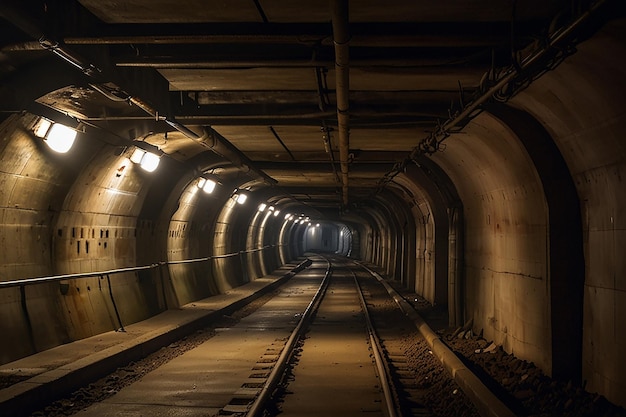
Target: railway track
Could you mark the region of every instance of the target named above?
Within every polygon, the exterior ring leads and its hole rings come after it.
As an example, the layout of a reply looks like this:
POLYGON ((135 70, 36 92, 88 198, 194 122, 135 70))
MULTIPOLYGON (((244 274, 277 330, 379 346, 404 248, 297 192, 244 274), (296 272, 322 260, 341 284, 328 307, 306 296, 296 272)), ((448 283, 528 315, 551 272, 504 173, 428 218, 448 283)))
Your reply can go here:
MULTIPOLYGON (((289 393, 275 400, 283 416, 300 415, 359 415, 365 413, 369 415, 396 415, 392 393, 385 369, 384 358, 379 351, 378 339, 367 312, 362 294, 353 274, 349 269, 333 260, 333 267, 329 263, 328 284, 321 287, 319 294, 320 301, 315 304, 316 308, 310 312, 310 317, 306 318, 306 337, 302 341, 296 356, 289 354, 294 359, 290 369, 289 382, 283 390, 289 393)), ((261 412, 251 412, 247 416, 261 416, 261 412)), ((262 410, 263 406, 252 408, 262 410)))
MULTIPOLYGON (((384 289, 369 273, 350 261, 340 258, 330 258, 335 265, 331 277, 336 281, 329 285, 333 294, 344 293, 340 308, 332 307, 334 295, 327 296, 328 311, 322 311, 322 320, 312 324, 311 335, 302 345, 295 363, 291 368, 290 377, 285 389, 291 395, 274 400, 280 403, 281 415, 346 415, 364 413, 373 413, 391 417, 400 416, 428 416, 433 415, 424 404, 424 389, 419 387, 408 364, 402 344, 402 329, 407 326, 402 314, 392 315, 376 310, 385 301, 395 309, 384 289), (369 351, 376 378, 369 383, 374 385, 375 391, 364 390, 359 396, 352 392, 345 393, 347 397, 359 398, 360 403, 350 410, 338 409, 351 402, 341 398, 329 402, 329 398, 342 396, 335 393, 342 390, 343 371, 336 372, 333 365, 339 365, 337 356, 324 360, 324 355, 331 349, 320 342, 324 334, 336 335, 330 343, 338 345, 333 355, 340 355, 342 350, 346 353, 345 345, 350 345, 351 341, 347 336, 354 327, 359 327, 356 333, 361 333, 369 351), (299 367, 306 356, 314 357, 307 362, 310 368, 327 369, 326 373, 300 371, 299 367), (360 310, 356 326, 344 317, 347 310, 353 313, 360 310), (367 409, 368 402, 377 405, 367 409), (353 293, 353 297, 347 297, 345 293, 353 293), (337 326, 347 327, 338 331, 337 326), (322 357, 314 358, 321 351, 322 357)), ((358 379, 353 368, 349 381, 358 379)), ((347 349, 348 355, 355 355, 355 349, 347 349)), ((247 416, 256 416, 261 414, 251 413, 247 416)))
MULTIPOLYGON (((415 329, 371 273, 349 260, 342 258, 325 258, 315 255, 311 266, 288 281, 249 314, 213 329, 210 337, 108 397, 79 411, 80 416, 152 415, 216 416, 227 415, 252 417, 265 415, 298 416, 341 416, 366 414, 376 416, 432 416, 425 399, 427 384, 415 379, 413 359, 407 356, 407 334, 415 329)), ((477 415, 472 409, 465 415, 477 415)), ((54 415, 41 412, 34 415, 54 415)))

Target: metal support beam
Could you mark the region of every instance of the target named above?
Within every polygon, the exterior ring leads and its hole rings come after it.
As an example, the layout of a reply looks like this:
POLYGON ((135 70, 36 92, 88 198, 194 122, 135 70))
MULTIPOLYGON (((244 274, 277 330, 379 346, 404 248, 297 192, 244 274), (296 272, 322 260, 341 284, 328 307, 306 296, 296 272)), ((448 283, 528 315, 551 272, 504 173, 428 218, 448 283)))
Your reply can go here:
POLYGON ((193 139, 230 162, 241 170, 260 179, 268 185, 273 186, 277 184, 277 181, 255 166, 252 161, 248 158, 225 138, 215 130, 209 127, 204 127, 202 134, 193 133, 197 137, 193 139))
POLYGON ((337 114, 339 130, 339 154, 342 184, 342 201, 344 206, 348 206, 349 169, 348 167, 349 151, 349 46, 350 36, 348 28, 349 24, 349 12, 347 0, 331 0, 332 14, 332 22, 335 52, 336 93, 337 101, 337 114))

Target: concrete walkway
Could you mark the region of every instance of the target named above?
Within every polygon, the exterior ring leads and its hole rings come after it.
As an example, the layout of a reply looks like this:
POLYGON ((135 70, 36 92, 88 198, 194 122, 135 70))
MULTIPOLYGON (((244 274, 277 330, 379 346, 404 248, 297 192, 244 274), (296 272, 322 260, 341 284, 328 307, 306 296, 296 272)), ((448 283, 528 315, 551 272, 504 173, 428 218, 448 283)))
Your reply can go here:
MULTIPOLYGON (((76 417, 110 417, 129 416, 172 417, 201 417, 221 415, 230 412, 225 409, 245 409, 247 405, 241 405, 236 400, 242 391, 262 390, 244 386, 251 382, 255 385, 265 382, 264 370, 260 371, 257 366, 271 364, 260 359, 275 356, 267 353, 269 348, 280 348, 298 323, 300 315, 306 308, 322 280, 323 270, 313 267, 282 285, 278 296, 273 297, 250 314, 191 349, 143 375, 141 379, 121 388, 117 393, 78 412, 76 417)), ((245 402, 251 399, 246 397, 245 402)))
POLYGON ((33 404, 49 402, 113 371, 118 367, 139 359, 210 323, 214 319, 237 309, 249 302, 272 290, 303 268, 302 264, 287 264, 270 275, 230 290, 225 293, 190 303, 175 310, 169 310, 143 321, 125 326, 125 332, 112 331, 56 347, 0 366, 0 375, 7 376, 15 375, 26 379, 0 391, 0 415, 21 415, 31 409, 33 404))

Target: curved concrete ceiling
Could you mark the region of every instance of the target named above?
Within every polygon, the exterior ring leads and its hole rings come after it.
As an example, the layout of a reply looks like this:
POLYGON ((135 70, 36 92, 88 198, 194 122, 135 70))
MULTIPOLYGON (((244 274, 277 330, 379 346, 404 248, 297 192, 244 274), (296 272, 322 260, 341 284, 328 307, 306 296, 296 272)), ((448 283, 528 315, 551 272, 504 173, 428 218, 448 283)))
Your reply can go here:
POLYGON ((534 1, 516 5, 490 0, 465 4, 418 6, 407 0, 399 0, 387 5, 371 2, 350 2, 347 21, 339 21, 332 4, 240 1, 211 5, 165 1, 133 1, 123 3, 87 0, 47 4, 4 3, 0 9, 4 20, 1 77, 12 82, 1 91, 3 113, 27 109, 36 114, 49 113, 52 109, 80 120, 112 136, 119 145, 138 138, 152 144, 176 161, 202 166, 198 159, 209 148, 199 132, 210 127, 229 145, 230 155, 215 151, 246 171, 270 177, 297 199, 318 195, 314 204, 340 211, 348 204, 369 198, 395 164, 407 159, 417 144, 484 89, 485 75, 512 66, 511 53, 521 56, 539 47, 535 41, 564 20, 557 18, 571 9, 566 1, 534 1), (333 28, 349 33, 348 84, 339 86, 333 41, 333 28), (337 119, 345 111, 349 116, 348 134, 344 139, 337 119), (349 98, 349 109, 337 111, 337 100, 344 88, 349 98), (312 190, 304 197, 290 191, 304 188, 312 190), (348 176, 341 173, 348 166, 348 176))

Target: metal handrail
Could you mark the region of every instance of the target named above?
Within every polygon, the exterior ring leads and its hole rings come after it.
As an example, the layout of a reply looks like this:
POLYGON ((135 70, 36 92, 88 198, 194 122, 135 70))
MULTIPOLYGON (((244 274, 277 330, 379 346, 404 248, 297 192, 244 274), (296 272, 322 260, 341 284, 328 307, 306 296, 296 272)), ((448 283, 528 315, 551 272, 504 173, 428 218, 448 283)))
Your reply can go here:
POLYGON ((265 247, 246 250, 227 254, 176 261, 163 261, 149 265, 121 268, 102 271, 45 276, 40 277, 20 279, 0 282, 0 289, 5 288, 17 287, 64 280, 73 279, 80 279, 101 276, 105 276, 128 272, 133 272, 153 269, 168 265, 204 262, 216 259, 221 259, 238 256, 249 253, 259 252, 266 249, 285 245, 266 245, 265 247))

